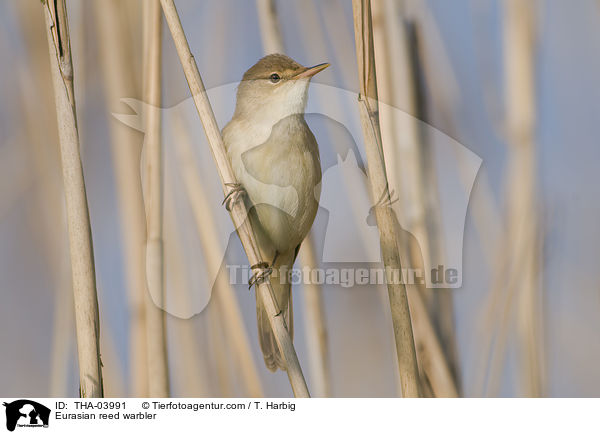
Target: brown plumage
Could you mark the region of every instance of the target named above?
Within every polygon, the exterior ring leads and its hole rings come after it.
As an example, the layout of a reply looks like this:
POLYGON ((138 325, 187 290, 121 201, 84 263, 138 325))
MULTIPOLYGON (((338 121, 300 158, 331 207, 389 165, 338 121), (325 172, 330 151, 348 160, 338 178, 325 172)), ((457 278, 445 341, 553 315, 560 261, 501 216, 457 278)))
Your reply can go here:
MULTIPOLYGON (((310 230, 317 210, 320 193, 321 172, 318 145, 304 118, 309 79, 328 65, 306 68, 285 55, 275 54, 264 57, 248 70, 238 88, 236 108, 233 118, 223 129, 223 138, 236 177, 246 190, 249 213, 263 259, 271 264, 274 271, 271 282, 276 300, 290 332, 293 337, 293 316, 291 286, 287 281, 287 270, 292 268, 300 244, 310 230)), ((271 370, 286 369, 285 363, 279 351, 265 309, 257 299, 257 318, 259 339, 266 366, 271 370)))

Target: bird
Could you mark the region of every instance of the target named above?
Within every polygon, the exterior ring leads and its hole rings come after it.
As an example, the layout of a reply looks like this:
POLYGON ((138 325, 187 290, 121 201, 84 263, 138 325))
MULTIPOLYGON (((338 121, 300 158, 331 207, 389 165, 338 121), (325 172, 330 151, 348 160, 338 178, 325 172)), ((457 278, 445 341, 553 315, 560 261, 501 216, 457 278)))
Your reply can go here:
MULTIPOLYGON (((284 317, 289 333, 293 340, 293 314, 291 284, 288 277, 299 251, 301 243, 309 233, 318 209, 322 174, 318 144, 304 117, 308 94, 309 82, 314 75, 328 67, 328 62, 307 68, 284 54, 270 54, 260 59, 245 72, 237 90, 235 110, 232 118, 222 130, 223 141, 236 179, 245 192, 244 196, 251 225, 255 233, 259 250, 264 261, 268 261, 269 268, 272 272, 270 279, 277 305, 284 317)), ((257 294, 256 305, 258 336, 266 367, 271 371, 286 370, 285 361, 280 352, 270 325, 268 314, 257 294)))

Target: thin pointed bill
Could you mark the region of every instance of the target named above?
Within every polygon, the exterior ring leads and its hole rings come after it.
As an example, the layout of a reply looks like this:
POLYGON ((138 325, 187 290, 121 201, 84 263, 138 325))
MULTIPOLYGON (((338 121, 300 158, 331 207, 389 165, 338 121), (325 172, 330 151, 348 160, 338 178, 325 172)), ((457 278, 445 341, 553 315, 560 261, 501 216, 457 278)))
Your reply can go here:
POLYGON ((292 78, 297 79, 309 78, 313 76, 326 68, 330 66, 330 64, 328 63, 323 63, 310 67, 306 68, 306 69, 292 78))

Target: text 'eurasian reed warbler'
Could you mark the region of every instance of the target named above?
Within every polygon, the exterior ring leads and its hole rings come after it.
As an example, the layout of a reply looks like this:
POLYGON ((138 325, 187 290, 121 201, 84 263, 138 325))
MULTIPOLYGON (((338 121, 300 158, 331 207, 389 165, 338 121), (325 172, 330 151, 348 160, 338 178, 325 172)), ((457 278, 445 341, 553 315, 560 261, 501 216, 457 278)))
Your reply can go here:
MULTIPOLYGON (((223 130, 223 138, 236 178, 247 193, 245 198, 261 254, 273 270, 271 282, 277 303, 283 314, 290 334, 293 338, 293 319, 291 289, 287 271, 292 268, 302 242, 310 230, 317 211, 320 194, 321 169, 318 145, 304 118, 309 82, 312 76, 330 65, 326 63, 306 68, 285 55, 272 54, 261 59, 245 73, 238 88, 236 106, 233 117, 223 130)), ((259 339, 266 366, 272 371, 286 368, 273 334, 266 311, 257 296, 257 318, 259 339)))

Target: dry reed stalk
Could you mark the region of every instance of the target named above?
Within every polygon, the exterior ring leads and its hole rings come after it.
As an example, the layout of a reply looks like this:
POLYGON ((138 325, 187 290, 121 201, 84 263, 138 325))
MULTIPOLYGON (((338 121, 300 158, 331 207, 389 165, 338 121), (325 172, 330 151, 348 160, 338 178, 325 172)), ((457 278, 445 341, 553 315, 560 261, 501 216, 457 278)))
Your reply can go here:
MULTIPOLYGON (((438 334, 455 382, 460 394, 460 370, 455 321, 454 300, 454 290, 446 288, 439 288, 434 290, 433 305, 430 314, 434 321, 434 325, 438 334)), ((445 258, 444 248, 440 234, 443 230, 441 221, 443 214, 441 209, 437 175, 435 167, 432 143, 425 138, 422 163, 426 196, 424 205, 426 226, 430 236, 430 252, 436 257, 445 258)), ((412 19, 412 39, 411 44, 413 48, 412 58, 413 70, 413 77, 417 76, 425 64, 422 46, 425 38, 421 38, 419 30, 422 26, 417 26, 417 21, 412 19)), ((427 110, 424 86, 422 84, 418 96, 420 109, 422 118, 427 120, 427 110)), ((457 152, 459 162, 462 166, 461 177, 464 179, 467 172, 464 162, 464 157, 457 152)), ((471 191, 473 185, 468 182, 464 181, 463 184, 466 191, 471 191)), ((424 8, 431 7, 424 4, 424 8)))
POLYGON ((475 376, 476 380, 474 389, 476 394, 483 396, 496 397, 500 392, 500 386, 503 365, 506 357, 507 341, 511 326, 514 322, 513 313, 511 308, 515 302, 515 292, 517 291, 518 271, 510 271, 510 265, 511 257, 507 254, 510 247, 506 241, 502 240, 495 244, 497 258, 493 268, 492 287, 485 303, 486 305, 482 315, 483 322, 481 343, 483 357, 475 376))
MULTIPOLYGON (((211 372, 210 380, 204 384, 212 383, 212 393, 207 396, 234 397, 234 379, 231 373, 231 358, 229 354, 231 349, 226 337, 216 298, 213 293, 209 303, 200 315, 203 321, 202 328, 207 340, 203 353, 207 355, 205 363, 200 362, 194 366, 188 362, 184 363, 191 368, 184 375, 190 376, 198 383, 199 371, 202 365, 206 365, 211 372)), ((193 290, 188 280, 182 277, 187 275, 185 255, 190 253, 184 252, 181 229, 185 230, 186 226, 176 215, 176 192, 182 188, 177 182, 173 175, 165 177, 165 214, 164 218, 165 232, 168 237, 168 245, 165 249, 165 266, 168 271, 167 276, 166 288, 178 288, 171 293, 177 297, 176 305, 181 305, 184 300, 179 300, 184 288, 188 291, 187 302, 192 303, 191 295, 193 290)), ((175 162, 166 156, 165 161, 165 174, 172 174, 180 171, 179 158, 175 162)), ((197 340, 193 336, 194 332, 190 329, 186 335, 186 339, 197 340)), ((188 351, 184 350, 178 358, 187 359, 188 351)), ((197 342, 190 342, 189 348, 193 348, 198 346, 197 342)), ((203 248, 204 253, 214 251, 203 248)), ((212 257, 221 256, 205 253, 212 257)), ((191 318, 183 322, 192 322, 191 318)), ((175 142, 177 143, 180 137, 176 137, 175 142)))
MULTIPOLYGON (((493 269, 492 286, 481 316, 483 325, 477 329, 483 350, 479 352, 484 355, 474 375, 476 379, 475 394, 480 395, 494 396, 499 387, 499 377, 502 366, 501 359, 504 354, 510 319, 506 316, 504 320, 499 319, 501 315, 508 315, 510 304, 513 298, 514 285, 506 280, 507 268, 506 245, 501 245, 501 235, 504 231, 499 217, 500 213, 493 199, 486 173, 483 169, 478 175, 477 189, 472 191, 477 195, 472 197, 469 205, 478 236, 483 246, 484 258, 489 268, 493 269), (488 385, 486 394, 486 380, 488 367, 490 372, 488 385), (496 350, 491 349, 495 341, 497 346, 496 350), (487 356, 492 353, 491 362, 487 356)), ((457 104, 459 89, 440 32, 434 18, 425 3, 411 2, 409 10, 413 10, 408 15, 413 19, 418 19, 427 30, 428 34, 427 51, 423 45, 419 45, 420 57, 425 60, 425 70, 431 90, 444 109, 453 107, 457 104)), ((452 136, 456 136, 452 118, 444 118, 444 128, 452 136)), ((451 115, 452 110, 443 110, 451 115)), ((464 184, 467 189, 469 185, 464 184)))
MULTIPOLYGON (((42 60, 33 56, 18 55, 15 62, 18 85, 20 117, 23 123, 24 141, 29 157, 32 161, 32 172, 27 174, 38 179, 35 197, 37 201, 31 211, 38 223, 39 237, 42 241, 42 254, 49 265, 51 278, 49 283, 54 291, 54 300, 49 383, 49 396, 56 397, 68 396, 68 373, 73 337, 74 323, 73 292, 69 287, 71 283, 67 255, 68 250, 65 238, 66 228, 63 209, 55 205, 62 200, 62 194, 57 155, 58 146, 54 150, 48 144, 48 132, 52 130, 51 122, 55 115, 48 107, 51 101, 46 101, 46 94, 42 89, 51 89, 52 83, 44 68, 34 68, 34 62, 42 60)), ((37 4, 18 3, 19 12, 8 7, 9 16, 7 21, 20 24, 13 30, 19 32, 18 36, 24 40, 26 53, 34 53, 42 45, 47 50, 44 20, 44 16, 32 12, 28 8, 40 8, 37 4), (34 40, 42 42, 34 45, 34 40)), ((2 203, 9 208, 13 206, 12 201, 21 196, 30 185, 26 185, 19 189, 14 183, 11 189, 15 196, 3 199, 2 203)), ((9 41, 9 29, 2 26, 0 38, 9 41)), ((10 164, 7 158, 0 156, 0 161, 10 164)), ((0 211, 0 220, 4 210, 0 211)))
POLYGON ((143 61, 144 81, 144 97, 147 103, 156 109, 146 111, 144 120, 146 163, 146 188, 145 193, 147 230, 146 253, 146 278, 149 293, 146 297, 146 315, 149 395, 153 397, 165 397, 169 395, 168 361, 166 340, 164 302, 164 252, 162 235, 163 229, 163 202, 162 179, 163 175, 161 135, 161 98, 162 16, 159 0, 147 0, 143 3, 144 53, 143 61))
MULTIPOLYGON (((346 28, 340 2, 324 2, 319 4, 324 16, 323 20, 328 24, 324 27, 316 26, 303 33, 303 41, 307 51, 317 59, 330 59, 332 64, 342 65, 347 63, 346 59, 354 61, 355 53, 347 42, 352 35, 346 28), (326 40, 331 41, 334 49, 328 52, 322 42, 326 40)), ((308 29, 307 23, 319 23, 319 14, 315 1, 293 2, 297 17, 304 17, 305 24, 301 24, 301 28, 308 29)), ((323 99, 321 92, 317 92, 314 96, 320 105, 327 106, 327 113, 337 113, 338 119, 342 119, 346 116, 344 107, 338 98, 323 99)), ((352 213, 349 217, 354 219, 352 224, 359 225, 364 224, 364 214, 365 210, 359 207, 357 202, 350 199, 349 203, 352 213)), ((328 143, 335 145, 343 141, 346 137, 340 136, 340 130, 330 128, 332 124, 326 123, 326 130, 328 137, 328 143)), ((336 71, 343 86, 349 86, 353 79, 352 74, 349 68, 341 68, 336 71)), ((391 315, 389 309, 389 296, 382 291, 378 291, 386 320, 391 322, 391 315)), ((349 190, 352 173, 343 171, 343 178, 348 182, 345 184, 347 197, 351 197, 356 192, 349 190)), ((357 231, 358 242, 364 247, 370 242, 365 231, 357 231)), ((312 328, 315 336, 319 335, 321 326, 316 322, 312 328)), ((398 392, 401 395, 400 375, 394 375, 397 380, 398 392)), ((317 362, 309 352, 309 359, 312 367, 317 362)), ((310 294, 305 294, 307 306, 312 302, 310 294)), ((319 361, 321 366, 326 366, 329 370, 328 360, 319 361)), ((316 345, 322 345, 318 342, 314 342, 311 346, 309 342, 309 350, 316 345)), ((302 256, 300 261, 304 263, 302 256)))
POLYGON ((411 313, 412 322, 415 333, 415 340, 419 362, 420 366, 427 378, 431 387, 434 397, 458 397, 458 391, 448 363, 435 329, 432 323, 421 293, 421 288, 413 285, 408 286, 408 295, 411 313))
MULTIPOLYGON (((173 358, 173 364, 182 363, 187 368, 183 373, 173 369, 175 380, 181 382, 181 377, 189 377, 196 387, 191 390, 203 391, 206 396, 234 397, 234 382, 230 367, 229 347, 214 300, 212 298, 210 303, 198 318, 203 319, 202 330, 207 338, 206 346, 203 352, 207 355, 203 361, 198 356, 199 352, 198 337, 190 326, 179 325, 180 330, 172 331, 172 325, 176 317, 169 314, 169 337, 176 335, 182 328, 187 329, 183 336, 177 336, 182 351, 172 353, 181 355, 173 358), (200 379, 202 370, 210 370, 210 380, 200 379), (212 389, 206 386, 212 382, 212 389), (194 363, 187 358, 193 358, 194 363)), ((176 192, 181 190, 181 186, 173 175, 179 171, 179 162, 169 157, 165 148, 164 169, 165 173, 164 214, 164 231, 169 242, 165 244, 165 269, 170 271, 166 274, 165 288, 171 293, 169 302, 173 301, 175 305, 181 306, 185 303, 192 303, 192 292, 185 255, 190 254, 185 251, 182 231, 187 230, 186 222, 182 222, 177 215, 176 192)), ((193 324, 193 318, 180 320, 185 323, 193 324)), ((188 384, 189 380, 185 380, 184 388, 189 389, 192 384, 188 384)), ((169 346, 173 347, 173 342, 169 341, 169 346)))
MULTIPOLYGON (((421 188, 424 194, 423 205, 422 226, 427 234, 426 243, 430 261, 433 265, 437 265, 446 259, 441 234, 443 230, 442 225, 442 213, 438 188, 438 183, 433 145, 430 139, 429 127, 420 126, 419 131, 421 140, 420 159, 421 188)), ((429 291, 431 299, 429 313, 451 370, 455 382, 459 387, 460 374, 454 313, 454 291, 450 288, 436 288, 429 291)), ((419 49, 423 42, 416 20, 412 19, 405 25, 412 81, 415 87, 414 103, 416 116, 425 121, 429 120, 423 80, 419 77, 423 65, 422 51, 419 49)), ((469 192, 473 186, 469 184, 465 187, 469 192)))
POLYGON ((220 316, 221 314, 216 297, 213 297, 205 312, 208 321, 207 330, 209 346, 213 363, 213 374, 216 379, 217 389, 220 397, 229 398, 234 397, 234 379, 231 374, 231 359, 229 356, 229 350, 227 341, 220 316))
POLYGON ((503 303, 503 290, 512 288, 503 279, 506 268, 505 263, 506 256, 498 247, 501 241, 499 234, 500 223, 498 219, 498 213, 494 212, 493 201, 489 199, 492 195, 485 172, 480 172, 478 176, 479 188, 483 193, 472 197, 470 203, 471 211, 482 247, 490 249, 494 254, 484 255, 485 264, 494 274, 491 280, 491 288, 486 298, 479 320, 483 325, 478 328, 477 339, 479 343, 481 356, 476 369, 472 375, 475 379, 473 388, 475 396, 483 396, 485 392, 485 387, 490 354, 494 343, 496 311, 503 303), (488 203, 481 204, 479 198, 483 201, 488 203))
MULTIPOLYGON (((303 292, 305 303, 305 319, 309 362, 313 376, 313 392, 316 397, 331 397, 331 374, 328 344, 328 337, 326 325, 324 307, 322 287, 320 285, 311 283, 304 283, 303 292)), ((309 239, 312 242, 304 242, 299 253, 301 263, 306 267, 312 270, 317 269, 319 265, 316 258, 314 243, 309 239)))
MULTIPOLYGON (((406 67, 406 63, 394 64, 395 72, 393 76, 391 56, 386 26, 391 17, 385 17, 384 1, 378 1, 372 4, 373 38, 377 76, 378 95, 381 101, 387 103, 379 107, 380 130, 388 173, 389 181, 395 191, 399 192, 397 197, 403 203, 409 201, 403 197, 411 195, 403 191, 414 184, 404 181, 398 181, 401 177, 408 178, 407 173, 401 171, 400 166, 401 159, 400 157, 403 137, 398 137, 397 130, 401 130, 410 140, 415 138, 415 124, 403 117, 399 120, 402 125, 397 128, 394 108, 398 109, 405 108, 396 101, 393 83, 394 78, 405 82, 409 72, 406 67)), ((428 397, 432 396, 432 392, 424 387, 427 385, 421 359, 423 353, 418 325, 413 319, 414 335, 417 359, 421 376, 421 383, 423 396, 428 397)), ((411 265, 408 260, 412 261, 408 238, 400 236, 398 240, 398 246, 401 262, 406 267, 411 265)), ((389 303, 387 296, 382 293, 381 300, 386 310, 389 303)), ((401 395, 400 375, 395 375, 398 390, 401 395)), ((398 38, 403 37, 403 33, 398 32, 395 25, 396 34, 392 35, 398 38)), ((387 321, 391 321, 391 316, 386 311, 387 321)), ((412 87, 405 86, 412 96, 412 87)), ((419 262, 421 262, 421 255, 419 251, 419 262)), ((410 285, 407 290, 410 297, 410 285)), ((413 173, 414 169, 407 171, 413 173)), ((412 168, 417 168, 413 163, 412 168)), ((413 211, 413 215, 419 214, 413 211)))
POLYGON ((276 4, 274 0, 256 0, 259 21, 259 25, 264 54, 280 53, 284 53, 284 47, 279 22, 277 18, 276 4))
MULTIPOLYGON (((359 102, 360 117, 364 135, 368 164, 367 170, 372 198, 384 198, 391 203, 379 126, 377 93, 370 0, 352 0, 353 10, 356 48, 360 89, 359 102)), ((402 392, 404 397, 417 397, 421 395, 412 326, 406 289, 402 283, 388 282, 388 292, 392 317, 402 392)), ((397 246, 396 219, 390 206, 376 206, 375 211, 377 224, 380 235, 381 252, 386 270, 401 270, 400 256, 397 246)))
POLYGON ((506 360, 506 356, 509 332, 514 318, 511 309, 515 302, 515 293, 517 289, 517 284, 512 277, 502 285, 497 285, 498 292, 505 290, 507 294, 499 294, 505 298, 500 301, 498 308, 495 311, 495 316, 491 317, 486 330, 491 336, 492 339, 495 335, 495 341, 484 349, 490 352, 489 361, 489 371, 487 377, 487 385, 485 385, 485 374, 483 374, 483 382, 478 384, 477 390, 482 390, 483 396, 494 397, 499 396, 501 383, 503 366, 506 360))
POLYGON ((507 126, 509 144, 508 189, 507 193, 508 215, 507 223, 509 246, 506 252, 510 258, 509 273, 515 273, 515 281, 518 288, 517 313, 517 326, 519 347, 521 359, 521 373, 522 395, 530 397, 542 396, 544 392, 541 338, 541 286, 539 280, 540 237, 538 233, 539 215, 537 207, 535 125, 535 13, 533 4, 523 5, 520 1, 509 0, 505 2, 505 69, 507 96, 506 102, 507 126))
MULTIPOLYGON (((264 394, 257 363, 252 352, 252 347, 243 318, 235 290, 231 285, 225 269, 220 267, 220 262, 211 264, 207 263, 211 268, 219 270, 214 283, 211 299, 214 304, 213 308, 217 310, 218 318, 228 353, 235 369, 235 373, 241 381, 243 393, 247 396, 262 397, 264 394)), ((227 40, 227 23, 229 10, 227 6, 220 6, 211 17, 212 25, 205 28, 203 38, 208 39, 216 37, 216 41, 212 44, 213 52, 225 52, 227 40), (215 34, 215 28, 220 30, 215 34)), ((206 190, 202 185, 202 191, 197 187, 193 188, 195 192, 201 192, 204 196, 198 199, 205 201, 204 218, 197 204, 193 204, 196 225, 203 225, 204 229, 209 228, 216 228, 214 210, 206 200, 206 190)), ((213 74, 224 75, 227 69, 227 59, 223 55, 216 63, 211 51, 206 51, 203 61, 211 65, 213 74)), ((217 239, 213 236, 217 232, 212 232, 210 238, 205 235, 201 238, 204 252, 215 251, 217 239)), ((188 136, 187 141, 190 153, 192 142, 188 136)), ((220 261, 221 257, 211 255, 210 260, 216 259, 220 261)), ((178 131, 186 134, 190 129, 184 128, 178 131)), ((197 159, 191 158, 188 162, 198 163, 197 159)), ((200 182, 199 172, 195 172, 196 178, 200 182)), ((192 165, 188 164, 188 168, 192 171, 192 165)), ((204 233, 199 230, 198 234, 204 233)))
MULTIPOLYGON (((206 255, 207 269, 217 270, 221 268, 221 258, 208 252, 219 251, 215 220, 199 171, 192 148, 192 144, 188 130, 181 119, 177 118, 175 128, 176 135, 175 146, 177 161, 177 166, 180 170, 183 178, 186 193, 193 212, 196 228, 206 255)), ((254 397, 260 397, 264 395, 257 366, 252 353, 249 337, 243 322, 241 310, 233 288, 230 284, 226 273, 220 271, 217 276, 212 297, 222 314, 223 324, 235 354, 237 367, 242 376, 248 395, 254 397)))
MULTIPOLYGON (((172 374, 170 382, 172 390, 176 392, 176 396, 201 397, 217 396, 215 392, 211 393, 208 364, 208 351, 201 351, 199 331, 195 326, 201 317, 197 316, 187 319, 169 315, 167 328, 169 348, 174 356, 169 363, 172 374)), ((165 176, 164 211, 164 231, 169 240, 168 246, 165 250, 165 269, 169 270, 165 275, 165 288, 178 288, 171 293, 175 305, 180 306, 186 304, 191 305, 193 301, 189 272, 186 262, 182 232, 187 228, 177 219, 176 190, 180 187, 169 181, 170 177, 165 176)), ((165 170, 165 174, 173 173, 170 164, 165 170)), ((207 327, 202 327, 202 333, 207 334, 207 327)), ((170 158, 165 158, 165 165, 170 162, 170 158)))
POLYGON ((509 158, 506 179, 506 235, 499 246, 497 266, 494 271, 493 284, 488 303, 485 331, 490 335, 484 344, 486 353, 490 352, 488 383, 485 388, 485 366, 481 367, 478 379, 479 389, 488 396, 495 396, 499 393, 502 370, 506 356, 509 335, 512 325, 516 324, 517 342, 520 359, 521 395, 526 396, 542 396, 544 392, 543 380, 544 376, 543 355, 541 332, 541 286, 538 278, 541 249, 537 225, 539 218, 536 196, 535 127, 535 72, 534 51, 535 17, 534 6, 530 4, 524 5, 510 0, 504 3, 504 18, 505 22, 504 45, 506 90, 506 127, 509 158), (492 339, 495 333, 496 338, 493 346, 492 339))
POLYGON ((431 257, 429 234, 426 225, 424 173, 422 150, 424 146, 418 119, 417 94, 419 90, 415 78, 415 66, 411 55, 408 24, 399 13, 395 1, 384 0, 373 3, 373 15, 377 22, 374 26, 374 42, 378 97, 385 105, 379 107, 380 125, 385 152, 390 184, 398 188, 397 192, 405 206, 403 210, 410 225, 410 231, 420 240, 426 240, 420 248, 423 258, 431 257), (404 116, 396 116, 396 110, 402 111, 404 116), (385 146, 386 142, 395 146, 385 146))
MULTIPOLYGON (((313 376, 313 392, 315 397, 324 397, 331 396, 331 374, 329 366, 328 342, 325 324, 325 310, 323 305, 322 286, 317 284, 304 284, 302 293, 305 299, 306 319, 304 323, 306 328, 307 343, 311 372, 313 376)), ((264 55, 275 53, 284 53, 284 45, 274 0, 257 0, 257 6, 264 55)), ((315 244, 310 232, 303 242, 299 254, 301 263, 312 270, 318 267, 315 244)), ((312 10, 315 5, 311 2, 307 2, 302 6, 312 10)))
POLYGON ((45 17, 51 69, 55 98, 68 223, 70 252, 72 272, 80 379, 80 397, 103 397, 103 389, 99 337, 99 317, 91 231, 82 164, 80 157, 73 83, 73 75, 66 5, 64 0, 47 0, 42 3, 45 17))
MULTIPOLYGON (((347 42, 353 38, 353 28, 348 26, 343 6, 343 2, 330 2, 332 1, 320 2, 313 0, 309 9, 313 11, 312 14, 318 14, 315 10, 315 5, 318 2, 323 19, 328 24, 318 28, 317 35, 321 34, 322 40, 329 40, 333 48, 331 51, 333 58, 331 63, 341 65, 352 64, 355 59, 355 49, 347 42)), ((341 84, 344 89, 349 89, 355 79, 351 68, 339 68, 338 74, 341 80, 341 84)), ((320 43, 315 46, 320 47, 324 44, 320 43)))
MULTIPOLYGON (((131 392, 134 397, 148 397, 148 369, 147 362, 145 298, 147 294, 145 268, 145 255, 146 225, 140 173, 140 165, 141 139, 136 132, 116 119, 111 119, 110 128, 112 155, 116 179, 121 229, 123 244, 130 326, 129 337, 130 342, 131 392)), ((95 0, 97 26, 99 33, 100 63, 102 68, 107 106, 111 113, 119 112, 121 98, 138 94, 138 84, 135 77, 134 64, 131 54, 133 47, 128 34, 129 29, 140 30, 132 20, 127 20, 123 10, 124 4, 119 0, 95 0)))
MULTIPOLYGON (((401 203, 409 205, 400 209, 407 214, 404 221, 409 221, 409 230, 419 240, 424 240, 425 245, 410 243, 408 237, 399 236, 399 249, 402 263, 411 268, 424 268, 421 257, 430 256, 435 243, 428 233, 435 233, 427 222, 424 199, 425 193, 424 180, 428 178, 421 150, 424 140, 418 119, 414 116, 418 113, 417 94, 420 90, 415 79, 417 68, 409 46, 409 24, 400 16, 396 3, 387 0, 373 4, 374 38, 378 93, 380 101, 386 97, 388 103, 380 107, 380 122, 386 163, 390 163, 389 180, 403 198, 401 203), (396 110, 403 110, 404 116, 396 117, 396 110)), ((442 349, 439 337, 427 308, 423 285, 407 285, 417 348, 417 354, 422 370, 429 379, 434 395, 448 397, 457 396, 457 390, 447 357, 442 349)), ((439 296, 438 288, 427 298, 439 296)), ((434 188, 434 179, 428 183, 430 188, 434 188)))
POLYGON ((180 354, 183 356, 173 358, 171 364, 174 374, 173 373, 172 388, 178 397, 212 397, 217 396, 210 390, 209 383, 209 375, 206 362, 205 353, 201 351, 198 341, 198 335, 195 322, 193 318, 187 319, 169 318, 169 342, 173 349, 173 354, 180 354))
MULTIPOLYGON (((475 394, 484 394, 488 364, 487 357, 493 345, 497 314, 496 309, 503 309, 503 292, 510 286, 506 284, 505 261, 504 254, 499 247, 503 230, 498 208, 493 198, 485 170, 479 170, 477 188, 473 190, 469 207, 482 248, 486 265, 493 270, 492 287, 481 315, 483 325, 477 328, 478 340, 482 342, 482 362, 478 364, 477 371, 474 375, 476 379, 475 394)), ((444 114, 452 115, 452 108, 458 104, 459 87, 437 23, 430 10, 424 2, 410 2, 410 6, 407 10, 413 10, 407 15, 414 20, 418 20, 423 28, 427 28, 427 44, 419 44, 418 48, 432 94, 436 95, 437 104, 441 107, 443 128, 451 136, 457 136, 454 119, 444 114)), ((463 187, 467 189, 472 186, 461 176, 463 187)), ((464 161, 458 157, 458 163, 462 165, 464 161)), ((461 157, 460 153, 455 156, 461 157)))
POLYGON ((237 369, 241 374, 245 385, 247 396, 254 397, 263 397, 264 395, 262 384, 258 372, 258 368, 251 349, 249 337, 242 320, 242 313, 233 289, 230 285, 228 279, 227 274, 220 272, 217 278, 216 287, 216 294, 217 305, 221 313, 221 317, 225 327, 225 332, 235 358, 237 369))
MULTIPOLYGON (((328 23, 324 28, 317 26, 303 33, 303 38, 300 42, 305 42, 306 50, 317 59, 329 59, 333 65, 343 65, 347 63, 346 59, 355 61, 355 53, 347 42, 354 35, 346 30, 341 3, 327 2, 321 2, 320 6, 324 11, 324 20, 328 23), (322 41, 330 40, 335 47, 332 51, 327 51, 322 41)), ((321 92, 316 92, 315 96, 320 106, 327 106, 327 112, 334 114, 340 119, 350 120, 340 98, 324 98, 321 92)), ((305 16, 307 22, 315 23, 319 21, 319 12, 314 1, 293 2, 297 16, 305 16)), ((338 68, 336 72, 341 80, 342 89, 348 89, 354 79, 350 68, 338 68)), ((329 144, 335 145, 345 140, 339 129, 331 128, 331 124, 327 122, 326 129, 329 144)), ((362 225, 364 221, 365 210, 360 207, 356 201, 349 201, 355 224, 362 225)), ((354 193, 348 185, 352 175, 344 171, 343 174, 346 190, 345 194, 350 198, 354 193)), ((356 235, 364 248, 369 242, 365 231, 357 231, 356 235)), ((387 307, 387 298, 384 301, 387 307)))
MULTIPOLYGON (((201 120, 217 166, 223 187, 224 194, 228 195, 232 191, 230 186, 238 184, 236 180, 224 147, 222 138, 195 61, 191 52, 176 9, 173 0, 161 0, 162 7, 187 79, 197 110, 201 120)), ((276 302, 269 279, 261 279, 262 270, 255 268, 254 275, 258 278, 257 289, 259 298, 266 310, 280 351, 286 363, 288 377, 293 390, 296 397, 310 397, 306 384, 296 353, 281 312, 276 302)), ((243 200, 232 200, 230 214, 251 265, 261 264, 263 261, 258 250, 255 236, 249 222, 246 218, 248 212, 243 200)))

